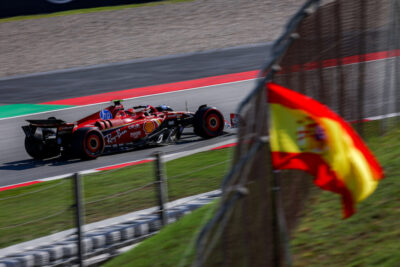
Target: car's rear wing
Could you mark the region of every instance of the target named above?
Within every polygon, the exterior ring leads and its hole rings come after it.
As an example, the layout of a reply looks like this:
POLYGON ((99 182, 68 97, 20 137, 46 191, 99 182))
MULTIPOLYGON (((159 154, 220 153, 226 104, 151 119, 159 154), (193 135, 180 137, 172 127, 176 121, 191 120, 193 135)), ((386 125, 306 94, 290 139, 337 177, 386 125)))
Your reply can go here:
POLYGON ((28 138, 34 136, 36 132, 37 129, 44 129, 38 131, 43 131, 46 129, 47 132, 51 131, 58 135, 59 134, 65 134, 72 133, 73 129, 75 125, 74 123, 66 123, 65 121, 58 119, 52 118, 50 118, 46 120, 27 120, 28 123, 29 121, 29 125, 22 126, 22 128, 25 134, 28 138))
POLYGON ((57 127, 63 124, 65 124, 65 121, 58 119, 49 119, 45 120, 41 119, 43 120, 28 120, 26 121, 30 123, 30 125, 43 128, 52 128, 57 127))

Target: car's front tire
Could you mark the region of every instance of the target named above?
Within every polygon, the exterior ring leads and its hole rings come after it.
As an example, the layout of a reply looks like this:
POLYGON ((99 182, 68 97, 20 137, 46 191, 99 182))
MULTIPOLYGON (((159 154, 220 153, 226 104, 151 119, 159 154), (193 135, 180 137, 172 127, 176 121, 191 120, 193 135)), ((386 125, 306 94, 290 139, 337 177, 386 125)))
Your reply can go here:
POLYGON ((195 134, 202 137, 207 139, 210 138, 215 137, 223 133, 224 125, 224 118, 221 112, 215 108, 205 106, 201 106, 195 114, 194 119, 193 125, 195 134))

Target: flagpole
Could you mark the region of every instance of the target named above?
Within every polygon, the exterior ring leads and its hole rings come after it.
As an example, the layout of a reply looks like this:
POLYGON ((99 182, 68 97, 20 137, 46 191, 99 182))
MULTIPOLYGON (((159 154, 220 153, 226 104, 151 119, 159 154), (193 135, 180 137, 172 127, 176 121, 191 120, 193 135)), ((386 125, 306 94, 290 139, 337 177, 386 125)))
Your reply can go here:
MULTIPOLYGON (((280 172, 273 169, 271 153, 270 146, 270 142, 266 143, 267 147, 267 152, 270 157, 269 161, 270 165, 270 169, 271 181, 270 185, 271 191, 272 224, 272 230, 274 246, 274 257, 273 261, 275 267, 285 266, 292 267, 292 263, 289 242, 289 237, 287 231, 286 220, 285 220, 280 191, 280 172), (285 261, 283 265, 281 249, 283 249, 283 254, 285 261)), ((280 70, 280 65, 274 65, 270 73, 272 77, 276 72, 280 70)), ((266 85, 269 78, 268 76, 264 78, 264 82, 266 85)), ((292 39, 297 38, 295 35, 292 35, 292 39)), ((270 113, 269 105, 268 107, 268 113, 270 113)), ((267 100, 269 95, 266 95, 267 100)))
MULTIPOLYGON (((289 242, 289 237, 285 220, 280 191, 280 177, 279 173, 274 171, 273 168, 269 141, 267 144, 267 152, 270 157, 269 161, 270 165, 270 169, 271 181, 270 185, 271 191, 271 200, 272 230, 274 246, 274 266, 278 267, 283 266, 281 249, 283 249, 283 255, 285 260, 284 264, 288 267, 292 267, 292 263, 289 242)), ((272 50, 275 55, 263 68, 259 75, 260 79, 260 83, 267 84, 277 72, 281 69, 278 63, 281 57, 283 57, 284 53, 294 41, 300 37, 296 32, 296 30, 298 23, 314 11, 310 10, 312 4, 318 10, 320 0, 308 0, 290 22, 287 26, 285 35, 281 36, 273 45, 272 50), (282 43, 286 39, 285 45, 282 43)), ((251 97, 249 95, 240 105, 237 113, 239 114, 241 110, 251 97)), ((267 111, 270 115, 270 109, 268 104, 267 111)), ((266 99, 268 103, 268 93, 266 99)))
POLYGON ((292 267, 292 263, 288 231, 284 214, 281 195, 280 171, 274 171, 271 165, 271 196, 272 218, 272 229, 274 245, 274 266, 278 267, 283 266, 292 267), (285 258, 283 262, 282 256, 285 258))
MULTIPOLYGON (((289 242, 289 237, 287 231, 286 220, 285 220, 280 191, 280 171, 273 170, 272 158, 271 156, 270 143, 266 142, 267 147, 266 149, 269 156, 270 169, 271 181, 270 185, 271 191, 272 224, 272 228, 274 247, 274 258, 273 262, 275 267, 285 266, 292 267, 292 263, 289 242), (281 249, 283 249, 283 254, 285 261, 285 265, 283 265, 281 249)), ((265 85, 275 73, 280 70, 280 65, 274 65, 270 73, 271 76, 266 76, 264 80, 265 85)), ((292 35, 291 38, 293 40, 298 37, 296 35, 292 35)), ((270 114, 270 110, 268 105, 268 114, 270 114)), ((268 103, 268 93, 266 96, 268 103)))
POLYGON ((279 226, 277 218, 278 211, 277 208, 277 199, 278 189, 276 186, 276 181, 275 176, 273 171, 271 171, 271 195, 272 223, 273 245, 274 251, 273 258, 274 266, 276 267, 280 267, 281 265, 281 254, 280 247, 281 249, 280 240, 280 234, 279 226))

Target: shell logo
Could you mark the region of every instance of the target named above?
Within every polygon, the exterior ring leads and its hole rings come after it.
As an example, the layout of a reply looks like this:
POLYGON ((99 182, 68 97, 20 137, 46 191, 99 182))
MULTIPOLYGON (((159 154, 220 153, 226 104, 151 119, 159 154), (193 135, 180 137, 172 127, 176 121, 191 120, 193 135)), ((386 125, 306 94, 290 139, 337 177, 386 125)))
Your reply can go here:
POLYGON ((161 119, 156 119, 154 120, 145 122, 144 125, 144 131, 148 134, 152 132, 161 125, 162 121, 161 119))
POLYGON ((150 133, 154 131, 155 130, 155 126, 153 122, 154 121, 148 121, 144 123, 144 130, 146 133, 150 133))

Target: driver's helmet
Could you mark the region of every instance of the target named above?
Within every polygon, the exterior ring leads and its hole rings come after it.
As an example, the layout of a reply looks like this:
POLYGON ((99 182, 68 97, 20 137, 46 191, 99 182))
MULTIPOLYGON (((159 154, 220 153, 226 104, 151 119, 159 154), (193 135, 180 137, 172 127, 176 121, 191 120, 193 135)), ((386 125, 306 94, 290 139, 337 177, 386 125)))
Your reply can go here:
POLYGON ((172 109, 168 106, 164 104, 158 106, 155 108, 159 111, 172 111, 172 109))
POLYGON ((151 106, 150 105, 146 105, 146 107, 143 111, 143 113, 146 115, 144 116, 149 116, 152 112, 151 106))

